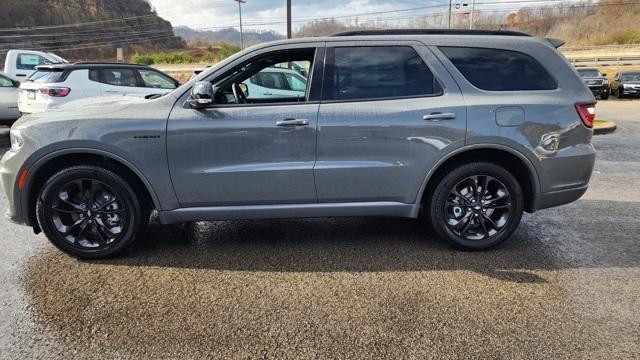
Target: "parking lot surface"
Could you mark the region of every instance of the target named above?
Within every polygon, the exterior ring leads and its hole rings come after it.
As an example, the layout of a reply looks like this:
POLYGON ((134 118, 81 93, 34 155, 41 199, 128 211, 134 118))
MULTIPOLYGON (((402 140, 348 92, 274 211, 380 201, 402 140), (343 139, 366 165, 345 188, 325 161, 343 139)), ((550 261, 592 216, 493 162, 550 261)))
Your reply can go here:
MULTIPOLYGON (((427 232, 416 220, 361 218, 210 222, 151 228, 134 248, 118 259, 95 262, 77 261, 54 249, 43 236, 0 218, 0 357, 167 358, 225 357, 230 358, 551 358, 640 358, 640 101, 600 101, 597 117, 618 122, 617 132, 593 138, 599 155, 589 191, 576 203, 526 216, 512 239, 489 252, 457 252, 427 232)), ((6 198, 1 195, 0 212, 5 212, 6 198)))

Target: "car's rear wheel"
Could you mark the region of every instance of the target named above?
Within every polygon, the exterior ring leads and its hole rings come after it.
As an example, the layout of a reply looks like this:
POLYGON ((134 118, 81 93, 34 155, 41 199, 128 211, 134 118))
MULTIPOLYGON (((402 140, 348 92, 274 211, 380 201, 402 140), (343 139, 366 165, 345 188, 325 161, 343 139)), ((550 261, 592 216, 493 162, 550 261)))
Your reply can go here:
POLYGON ((75 166, 61 171, 52 176, 43 187, 37 202, 37 216, 41 229, 55 246, 73 256, 86 259, 97 259, 111 256, 123 250, 133 242, 137 233, 141 226, 143 210, 134 190, 123 178, 111 171, 97 166, 75 166))
POLYGON ((493 163, 481 162, 474 162, 457 167, 440 179, 433 192, 429 206, 429 220, 433 229, 442 237, 457 248, 468 250, 480 250, 489 248, 498 244, 507 239, 517 227, 520 221, 524 206, 524 198, 521 187, 515 177, 506 169, 493 163))

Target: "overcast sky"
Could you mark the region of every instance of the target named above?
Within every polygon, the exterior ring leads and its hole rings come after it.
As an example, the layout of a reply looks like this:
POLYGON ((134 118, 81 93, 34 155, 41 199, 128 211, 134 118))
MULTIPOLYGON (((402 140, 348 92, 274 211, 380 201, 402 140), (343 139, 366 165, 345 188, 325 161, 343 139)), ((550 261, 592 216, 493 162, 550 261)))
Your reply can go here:
MULTIPOLYGON (((293 0, 293 29, 297 28, 313 18, 334 17, 345 17, 357 15, 359 20, 366 20, 383 19, 390 22, 397 23, 405 21, 409 18, 434 12, 447 11, 447 6, 441 6, 447 1, 439 0, 293 0), (385 12, 378 14, 368 14, 375 12, 385 12), (412 8, 415 10, 401 11, 412 8)), ((232 0, 148 0, 155 8, 160 16, 172 22, 174 26, 184 25, 201 29, 205 28, 214 29, 238 25, 238 4, 232 0)), ((247 29, 274 30, 281 33, 286 33, 286 26, 284 22, 286 18, 285 0, 247 0, 243 7, 243 20, 247 29), (281 22, 277 24, 270 24, 274 22, 281 22)))

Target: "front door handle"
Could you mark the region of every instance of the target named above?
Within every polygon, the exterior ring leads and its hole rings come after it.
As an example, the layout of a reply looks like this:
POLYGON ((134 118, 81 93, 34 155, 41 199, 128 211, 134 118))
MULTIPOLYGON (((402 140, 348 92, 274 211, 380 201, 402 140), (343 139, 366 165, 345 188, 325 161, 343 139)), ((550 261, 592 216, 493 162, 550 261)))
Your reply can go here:
POLYGON ((286 120, 277 121, 276 124, 278 126, 304 126, 309 125, 309 121, 306 119, 284 119, 286 120))
POLYGON ((425 115, 423 116, 423 120, 432 121, 448 120, 455 119, 455 117, 456 117, 454 113, 431 113, 433 114, 425 115))

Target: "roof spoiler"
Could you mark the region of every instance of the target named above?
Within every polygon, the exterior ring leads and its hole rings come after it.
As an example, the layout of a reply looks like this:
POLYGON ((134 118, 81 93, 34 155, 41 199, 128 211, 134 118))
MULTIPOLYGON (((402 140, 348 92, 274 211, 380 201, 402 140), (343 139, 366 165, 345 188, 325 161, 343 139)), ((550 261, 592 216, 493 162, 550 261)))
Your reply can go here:
POLYGON ((546 39, 550 44, 556 48, 558 48, 562 46, 566 43, 564 40, 553 38, 546 38, 546 39))

